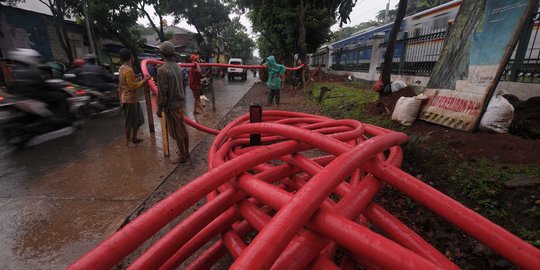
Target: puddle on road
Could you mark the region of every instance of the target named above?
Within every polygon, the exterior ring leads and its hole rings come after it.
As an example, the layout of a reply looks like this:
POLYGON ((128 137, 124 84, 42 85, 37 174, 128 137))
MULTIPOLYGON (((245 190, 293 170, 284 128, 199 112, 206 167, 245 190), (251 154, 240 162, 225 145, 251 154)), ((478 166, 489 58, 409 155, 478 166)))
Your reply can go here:
POLYGON ((57 269, 66 267, 76 258, 80 257, 84 252, 97 244, 103 235, 111 231, 110 224, 119 224, 121 220, 110 220, 111 216, 117 216, 132 208, 133 202, 112 201, 108 202, 100 201, 80 201, 66 200, 32 199, 21 200, 9 199, 0 204, 3 209, 0 215, 2 219, 2 234, 0 234, 0 241, 5 248, 0 249, 0 269, 57 269), (63 209, 60 213, 57 209, 63 209))

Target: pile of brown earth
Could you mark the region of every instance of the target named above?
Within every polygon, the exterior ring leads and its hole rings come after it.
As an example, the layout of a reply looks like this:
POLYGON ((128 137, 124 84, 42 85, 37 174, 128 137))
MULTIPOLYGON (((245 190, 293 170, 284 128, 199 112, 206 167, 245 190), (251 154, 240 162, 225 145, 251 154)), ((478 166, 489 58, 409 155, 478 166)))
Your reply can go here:
POLYGON ((523 138, 536 140, 540 139, 540 96, 530 98, 525 101, 521 101, 516 97, 512 95, 503 95, 514 107, 514 117, 511 125, 509 129, 510 133, 523 138))

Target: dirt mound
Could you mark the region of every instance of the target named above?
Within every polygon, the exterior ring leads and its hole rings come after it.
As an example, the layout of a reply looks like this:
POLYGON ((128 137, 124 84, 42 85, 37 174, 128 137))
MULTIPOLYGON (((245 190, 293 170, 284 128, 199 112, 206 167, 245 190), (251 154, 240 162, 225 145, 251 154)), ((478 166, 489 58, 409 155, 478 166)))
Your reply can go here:
MULTIPOLYGON (((524 164, 533 163, 540 164, 540 141, 534 141, 540 139, 540 97, 534 97, 524 102, 511 96, 506 97, 515 108, 514 119, 510 128, 510 132, 502 134, 476 131, 471 133, 464 132, 438 125, 418 120, 412 126, 407 128, 409 132, 423 136, 426 143, 437 143, 443 141, 463 159, 479 159, 483 158, 506 164, 524 164)), ((383 97, 378 101, 371 104, 366 108, 366 113, 370 115, 376 115, 391 114, 398 99, 403 96, 408 97, 417 95, 412 88, 408 87, 401 90, 383 97)))
POLYGON ((384 96, 379 100, 372 103, 368 105, 366 109, 366 113, 370 115, 379 115, 387 113, 390 114, 393 112, 396 102, 402 97, 411 97, 416 96, 416 92, 410 87, 406 87, 390 94, 385 96, 384 96))
POLYGON ((540 97, 533 97, 524 102, 515 102, 515 100, 509 100, 514 107, 514 118, 510 127, 509 130, 510 133, 527 139, 540 140, 540 97))
POLYGON ((391 112, 384 104, 378 101, 374 101, 376 102, 373 102, 366 107, 366 111, 365 112, 369 115, 373 115, 371 116, 377 115, 381 115, 386 113, 390 114, 391 112))
POLYGON ((463 159, 476 159, 483 158, 506 164, 528 164, 533 163, 540 164, 540 141, 528 140, 506 133, 502 133, 474 132, 470 133, 456 130, 423 121, 417 121, 412 125, 406 129, 417 134, 423 134, 426 138, 425 143, 435 143, 443 141, 463 159))

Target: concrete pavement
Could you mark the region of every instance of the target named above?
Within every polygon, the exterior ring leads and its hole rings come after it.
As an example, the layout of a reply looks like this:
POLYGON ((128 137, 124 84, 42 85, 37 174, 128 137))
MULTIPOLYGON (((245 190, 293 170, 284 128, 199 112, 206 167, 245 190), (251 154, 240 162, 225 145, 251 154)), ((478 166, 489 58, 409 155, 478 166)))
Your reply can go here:
MULTIPOLYGON (((83 130, 67 136, 19 151, 7 151, 5 147, 0 149, 0 241, 0 269, 55 269, 64 268, 88 251, 117 229, 124 220, 176 167, 163 157, 159 119, 155 118, 156 133, 150 135, 146 124, 141 131, 145 140, 134 149, 128 149, 125 145, 123 130, 123 117, 118 112, 88 121, 83 130)), ((210 104, 207 109, 209 113, 207 117, 191 114, 193 104, 191 90, 187 89, 186 111, 190 117, 208 126, 213 126, 234 107, 255 82, 253 77, 246 82, 236 81, 232 82, 216 79, 215 84, 217 111, 213 112, 210 104)), ((191 151, 206 135, 189 127, 191 151)))

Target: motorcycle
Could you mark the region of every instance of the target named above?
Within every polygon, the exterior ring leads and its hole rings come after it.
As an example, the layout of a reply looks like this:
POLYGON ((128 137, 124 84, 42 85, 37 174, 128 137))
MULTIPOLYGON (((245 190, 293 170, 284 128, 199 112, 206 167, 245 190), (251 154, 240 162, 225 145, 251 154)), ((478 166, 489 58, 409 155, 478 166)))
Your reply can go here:
MULTIPOLYGON (((87 94, 90 98, 89 104, 83 108, 86 116, 91 117, 95 116, 103 112, 118 108, 120 107, 120 103, 117 86, 110 83, 106 89, 98 89, 94 87, 88 86, 84 86, 72 83, 73 85, 80 88, 84 88, 87 94)), ((64 73, 64 79, 68 81, 73 82, 77 81, 77 75, 72 73, 64 73)))
POLYGON ((34 137, 70 126, 77 128, 83 124, 85 117, 83 108, 89 104, 90 97, 88 95, 86 90, 75 86, 62 80, 56 79, 47 81, 48 87, 67 93, 67 99, 69 106, 69 113, 66 119, 58 119, 48 106, 47 104, 41 101, 27 97, 18 95, 12 95, 6 92, 0 92, 0 125, 5 141, 10 145, 22 147, 34 137))

